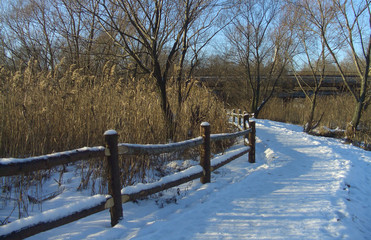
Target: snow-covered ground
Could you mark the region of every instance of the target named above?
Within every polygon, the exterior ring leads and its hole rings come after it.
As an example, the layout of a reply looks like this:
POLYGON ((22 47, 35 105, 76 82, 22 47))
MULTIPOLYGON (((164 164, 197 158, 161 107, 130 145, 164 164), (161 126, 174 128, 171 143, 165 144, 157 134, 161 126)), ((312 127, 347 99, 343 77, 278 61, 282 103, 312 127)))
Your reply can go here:
MULTIPOLYGON (((246 155, 213 172, 211 183, 203 185, 197 180, 169 190, 148 199, 123 205, 124 218, 116 227, 110 228, 110 218, 108 210, 66 225, 34 236, 28 239, 194 239, 371 239, 371 153, 349 145, 342 144, 340 140, 311 136, 303 133, 301 127, 267 120, 257 120, 256 164, 249 164, 246 155)), ((58 206, 64 201, 78 201, 78 196, 66 192, 43 204, 43 210, 58 206)), ((65 175, 66 184, 73 184, 72 174, 70 179, 65 175)), ((178 160, 171 165, 183 165, 178 160)), ((233 149, 238 149, 242 145, 236 145, 233 149)), ((0 226, 0 235, 4 228, 0 226)))

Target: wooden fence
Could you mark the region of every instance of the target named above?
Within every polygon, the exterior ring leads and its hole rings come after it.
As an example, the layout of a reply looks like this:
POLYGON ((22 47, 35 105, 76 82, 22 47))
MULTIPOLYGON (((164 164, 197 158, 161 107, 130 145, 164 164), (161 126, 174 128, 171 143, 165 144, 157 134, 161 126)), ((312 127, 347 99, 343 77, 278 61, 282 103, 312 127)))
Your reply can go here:
POLYGON ((36 223, 31 221, 29 224, 18 229, 0 235, 0 239, 22 239, 77 220, 96 213, 110 208, 111 222, 112 226, 116 225, 123 216, 122 204, 129 201, 133 201, 185 183, 199 178, 203 184, 210 182, 210 178, 211 172, 232 161, 238 158, 249 152, 249 163, 255 163, 255 121, 249 121, 249 115, 234 111, 228 114, 232 117, 232 122, 240 131, 233 133, 210 134, 210 125, 205 122, 201 124, 200 131, 201 136, 193 139, 175 143, 167 144, 156 144, 142 145, 136 144, 118 143, 118 135, 116 131, 112 130, 106 131, 104 135, 105 139, 105 147, 84 148, 58 153, 41 156, 22 159, 3 159, 0 162, 0 177, 16 175, 22 174, 44 169, 48 169, 55 166, 92 158, 105 157, 105 161, 108 180, 108 192, 110 196, 102 196, 96 201, 88 206, 71 213, 67 212, 65 216, 61 216, 57 219, 44 220, 36 223), (178 173, 167 180, 162 179, 157 182, 143 185, 144 187, 122 194, 118 160, 118 155, 148 155, 166 153, 182 150, 199 146, 200 148, 200 166, 195 166, 190 171, 184 170, 182 175, 178 173), (231 139, 235 138, 240 136, 245 136, 245 147, 240 151, 222 160, 211 163, 210 158, 210 142, 231 139), (236 117, 239 121, 236 125, 236 117))

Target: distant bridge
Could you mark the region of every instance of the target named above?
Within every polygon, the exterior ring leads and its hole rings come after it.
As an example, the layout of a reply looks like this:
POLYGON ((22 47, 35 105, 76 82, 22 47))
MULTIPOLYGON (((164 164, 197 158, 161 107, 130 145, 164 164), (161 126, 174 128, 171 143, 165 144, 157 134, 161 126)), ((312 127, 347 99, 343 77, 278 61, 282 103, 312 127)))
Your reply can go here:
MULTIPOLYGON (((283 89, 277 93, 277 96, 281 98, 304 98, 305 95, 297 82, 297 79, 300 79, 302 87, 307 93, 312 94, 315 86, 315 82, 313 78, 313 75, 309 74, 302 74, 297 76, 293 75, 286 75, 286 81, 291 83, 295 87, 291 89, 283 89)), ((337 74, 337 75, 333 74, 329 74, 324 77, 321 87, 318 93, 320 95, 334 95, 348 91, 348 90, 341 76, 337 74)), ((361 87, 360 86, 359 76, 354 74, 350 74, 346 76, 348 85, 353 89, 361 87)), ((319 75, 316 75, 317 81, 319 81, 320 77, 319 75)))
MULTIPOLYGON (((326 75, 322 83, 322 87, 327 88, 334 88, 335 91, 343 90, 346 87, 342 78, 340 75, 326 75)), ((299 75, 297 76, 304 84, 305 85, 312 87, 314 87, 314 84, 313 75, 307 74, 303 75, 299 75)), ((348 83, 350 87, 360 87, 359 76, 357 75, 351 74, 353 75, 347 75, 346 78, 348 83)), ((287 75, 286 78, 288 81, 292 81, 297 82, 297 79, 295 75, 287 75)), ((320 79, 320 75, 316 75, 317 79, 320 79)))
MULTIPOLYGON (((288 75, 282 77, 283 81, 278 84, 276 93, 275 95, 280 98, 304 98, 305 96, 297 82, 297 77, 293 74, 289 73, 288 75)), ((333 95, 345 92, 348 90, 341 76, 337 73, 330 73, 325 76, 320 89, 319 95, 333 95)), ((241 79, 241 76, 230 76, 226 77, 210 76, 199 76, 195 77, 198 81, 210 89, 217 94, 221 96, 223 95, 223 91, 228 81, 239 80, 241 79)), ((312 74, 307 73, 296 75, 301 81, 303 87, 310 95, 312 89, 315 85, 312 74)), ((359 76, 354 73, 346 75, 348 85, 352 88, 359 88, 360 86, 359 76)), ((315 76, 319 79, 320 77, 319 75, 315 76)))

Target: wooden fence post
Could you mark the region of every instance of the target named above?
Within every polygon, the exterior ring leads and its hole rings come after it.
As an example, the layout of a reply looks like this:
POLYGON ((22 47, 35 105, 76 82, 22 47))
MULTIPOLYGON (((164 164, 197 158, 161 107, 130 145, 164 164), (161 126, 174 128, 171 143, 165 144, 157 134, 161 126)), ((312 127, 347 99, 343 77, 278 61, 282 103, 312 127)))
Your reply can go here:
POLYGON ((242 115, 241 117, 242 113, 242 111, 240 108, 238 111, 239 116, 238 114, 238 125, 241 126, 241 125, 242 115))
POLYGON ((106 169, 108 181, 108 193, 112 196, 114 204, 110 209, 111 221, 111 226, 115 226, 123 217, 123 213, 121 195, 121 186, 120 173, 118 161, 118 133, 114 130, 109 130, 104 133, 106 145, 106 153, 105 151, 106 159, 106 169))
MULTIPOLYGON (((249 116, 246 112, 244 115, 243 122, 243 129, 246 130, 248 129, 247 123, 249 122, 249 116)), ((246 134, 244 138, 247 139, 248 139, 248 134, 246 134)), ((246 141, 244 141, 244 142, 246 146, 246 141)))
POLYGON ((249 162, 251 163, 255 163, 255 138, 256 134, 255 121, 250 121, 249 124, 252 130, 249 134, 248 136, 250 149, 249 156, 249 162))
POLYGON ((201 136, 203 139, 203 143, 200 148, 200 164, 203 169, 203 176, 200 178, 201 184, 210 183, 211 178, 210 163, 211 152, 210 145, 210 125, 208 122, 204 122, 201 124, 200 131, 201 136))
POLYGON ((243 119, 243 129, 246 130, 248 129, 247 124, 248 122, 249 124, 249 116, 246 112, 246 114, 244 114, 243 119))

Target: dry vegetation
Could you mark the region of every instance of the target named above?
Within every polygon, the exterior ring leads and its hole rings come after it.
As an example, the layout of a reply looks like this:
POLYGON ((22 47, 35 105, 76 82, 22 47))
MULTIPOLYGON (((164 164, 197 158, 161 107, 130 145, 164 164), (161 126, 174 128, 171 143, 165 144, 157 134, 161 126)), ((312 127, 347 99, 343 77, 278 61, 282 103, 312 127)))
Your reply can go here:
MULTIPOLYGON (((106 63, 99 76, 87 75, 75 65, 66 65, 62 63, 58 65, 54 74, 38 70, 36 61, 30 61, 27 67, 14 73, 2 68, 0 75, 0 157, 16 157, 20 158, 79 148, 85 146, 99 146, 104 144, 103 133, 108 129, 115 129, 119 134, 119 142, 150 144, 151 143, 165 143, 169 141, 165 135, 166 127, 159 101, 155 83, 150 79, 127 79, 121 78, 116 66, 110 62, 106 63)), ((194 85, 190 93, 190 97, 184 102, 181 112, 177 113, 177 125, 176 140, 179 141, 199 136, 199 126, 202 121, 209 121, 212 127, 212 132, 226 132, 230 130, 228 126, 223 103, 218 101, 205 87, 194 85)), ((59 179, 54 179, 61 184, 66 166, 51 170, 36 172, 26 176, 5 177, 1 178, 2 191, 1 198, 2 203, 6 205, 14 201, 19 217, 27 216, 28 206, 33 201, 39 203, 43 201, 42 190, 32 197, 28 195, 28 188, 32 186, 37 189, 42 189, 43 179, 49 178, 55 171, 59 171, 59 179)), ((121 173, 124 186, 139 182, 151 181, 152 176, 146 175, 155 171, 161 174, 161 165, 174 158, 193 157, 192 150, 186 153, 169 155, 121 158, 121 173)), ((102 166, 102 158, 86 162, 82 161, 76 165, 76 172, 81 178, 81 183, 77 190, 90 189, 92 194, 106 192, 102 166)), ((214 145, 214 151, 219 151, 229 143, 214 145)), ((176 94, 170 86, 168 90, 175 103, 176 94)), ((6 220, 1 219, 5 225, 6 220)))
MULTIPOLYGON (((317 132, 322 135, 331 136, 331 133, 326 129, 339 129, 346 130, 346 124, 351 121, 354 105, 354 99, 348 94, 338 94, 340 95, 326 96, 322 96, 318 97, 318 101, 314 119, 318 120, 322 117, 317 132)), ((277 121, 285 122, 302 125, 305 123, 306 115, 308 111, 310 103, 304 99, 294 99, 287 101, 277 98, 273 98, 262 111, 261 117, 277 121)), ((367 144, 371 144, 371 110, 369 107, 363 114, 355 138, 356 140, 367 144)), ((344 137, 344 131, 338 131, 333 137, 344 137)))
MULTIPOLYGON (((2 157, 24 157, 43 154, 86 146, 103 145, 103 132, 108 129, 116 129, 120 135, 119 142, 142 143, 163 143, 169 140, 164 137, 165 126, 154 82, 147 79, 120 79, 115 66, 109 62, 103 67, 103 73, 101 77, 82 74, 82 69, 78 69, 75 65, 67 66, 60 65, 53 76, 48 72, 40 72, 31 64, 24 70, 13 74, 3 69, 1 73, 1 93, 0 97, 1 109, 0 152, 2 157)), ((213 132, 223 132, 227 131, 226 119, 223 104, 215 99, 208 91, 201 87, 194 87, 189 98, 184 104, 178 118, 177 140, 182 140, 199 135, 199 124, 203 121, 208 121, 212 124, 213 132), (194 134, 189 136, 190 131, 194 134)))
MULTIPOLYGON (((355 101, 353 96, 348 92, 342 92, 333 92, 333 95, 321 95, 317 96, 317 100, 314 117, 314 123, 321 119, 318 126, 310 133, 318 135, 340 138, 346 138, 345 133, 347 126, 352 119, 354 113, 355 101)), ((305 98, 286 98, 273 97, 266 104, 259 114, 259 118, 295 124, 304 126, 308 118, 310 107, 310 102, 305 98)), ((246 81, 237 78, 232 80, 226 84, 226 88, 224 88, 224 93, 228 108, 241 108, 242 110, 250 112, 250 105, 249 100, 251 97, 245 91, 246 85, 246 81), (235 96, 240 96, 239 98, 235 96)), ((370 106, 365 105, 362 114, 359 126, 357 130, 349 141, 353 141, 356 145, 360 145, 365 148, 371 150, 371 110, 370 106)), ((279 83, 275 91, 277 96, 282 92, 287 92, 294 91, 295 82, 288 81, 283 78, 279 83)))

